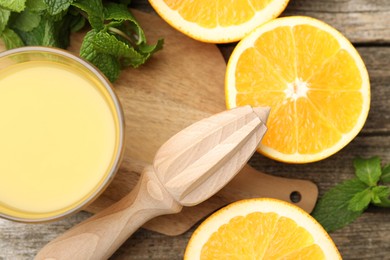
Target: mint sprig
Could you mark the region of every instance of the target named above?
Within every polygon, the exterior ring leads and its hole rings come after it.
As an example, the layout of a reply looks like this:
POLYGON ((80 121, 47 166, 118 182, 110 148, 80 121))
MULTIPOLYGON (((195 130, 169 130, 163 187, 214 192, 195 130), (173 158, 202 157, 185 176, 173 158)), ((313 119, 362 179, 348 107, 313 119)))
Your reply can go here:
POLYGON ((4 42, 7 49, 28 45, 52 46, 66 49, 69 45, 71 33, 83 29, 86 25, 90 25, 90 30, 84 38, 80 51, 80 56, 88 60, 101 70, 112 83, 119 77, 121 69, 130 66, 136 68, 146 62, 154 53, 162 48, 163 44, 162 38, 152 45, 148 44, 143 30, 136 19, 128 8, 130 1, 126 0, 112 2, 99 0, 10 0, 6 1, 0 0, 0 37, 4 42))
POLYGON ((329 232, 340 229, 356 220, 360 216, 361 216, 370 204, 382 207, 390 207, 390 187, 385 185, 390 183, 390 166, 388 165, 381 167, 381 162, 379 157, 372 157, 367 159, 357 158, 353 161, 356 176, 337 185, 325 193, 318 201, 311 215, 329 232))

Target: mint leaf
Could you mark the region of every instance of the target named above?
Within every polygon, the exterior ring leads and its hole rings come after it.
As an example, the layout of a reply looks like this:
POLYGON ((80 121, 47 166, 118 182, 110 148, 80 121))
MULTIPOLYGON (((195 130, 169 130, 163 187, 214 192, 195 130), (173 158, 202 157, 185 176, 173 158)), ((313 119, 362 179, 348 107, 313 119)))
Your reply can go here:
POLYGON ((363 191, 367 189, 367 185, 363 182, 357 179, 351 179, 337 185, 324 194, 324 195, 317 203, 315 208, 312 213, 312 216, 329 232, 339 229, 352 222, 360 216, 363 212, 362 210, 358 211, 352 211, 348 209, 350 201, 355 195, 355 194, 363 191))
POLYGON ((389 198, 390 194, 390 187, 384 186, 377 186, 372 188, 372 200, 373 204, 379 206, 388 207, 390 206, 390 202, 389 198))
POLYGON ((24 44, 20 37, 12 30, 8 28, 4 29, 2 34, 1 37, 2 38, 7 49, 15 48, 24 46, 24 44))
POLYGON ((97 53, 92 43, 96 34, 97 34, 97 30, 93 29, 91 31, 87 32, 87 33, 84 38, 82 44, 80 48, 80 56, 88 60, 94 57, 97 53))
POLYGON ((331 189, 318 201, 316 206, 311 215, 318 220, 321 225, 329 232, 339 229, 352 222, 361 215, 368 206, 371 203, 377 206, 386 207, 390 207, 390 187, 377 184, 380 178, 383 182, 388 181, 388 175, 390 170, 390 166, 387 165, 381 169, 379 157, 373 157, 368 159, 356 158, 354 162, 356 177, 337 185, 331 189))
POLYGON ((372 157, 368 159, 358 158, 356 158, 353 163, 354 164, 356 176, 363 182, 370 186, 375 186, 379 180, 381 176, 381 165, 380 158, 378 157, 372 157))
POLYGON ((355 194, 349 202, 348 206, 348 210, 360 212, 367 208, 371 201, 372 195, 372 193, 370 189, 368 188, 364 190, 355 194))
POLYGON ((39 14, 35 12, 31 12, 27 7, 25 10, 18 15, 13 19, 12 28, 27 32, 31 31, 32 30, 39 25, 41 18, 39 14))
POLYGON ((135 17, 131 13, 127 7, 128 6, 121 4, 109 3, 104 6, 105 7, 104 12, 106 21, 107 20, 120 22, 121 23, 127 21, 127 22, 122 29, 128 36, 133 38, 132 39, 137 45, 146 42, 146 38, 144 32, 135 17))
POLYGON ((163 47, 164 41, 163 39, 159 39, 157 43, 153 45, 143 44, 139 45, 138 48, 141 52, 147 54, 151 55, 156 52, 162 49, 163 47))
POLYGON ((73 1, 74 0, 44 0, 45 3, 47 7, 47 9, 50 15, 55 15, 60 13, 65 10, 67 10, 73 1))
POLYGON ((88 20, 93 29, 101 30, 104 26, 104 16, 103 5, 101 0, 77 0, 72 3, 72 5, 80 9, 85 12, 88 16, 88 20))
POLYGON ((119 77, 120 69, 120 64, 117 58, 111 55, 105 53, 101 53, 97 52, 95 48, 93 43, 95 39, 96 33, 97 35, 97 30, 90 30, 84 38, 82 45, 80 49, 80 56, 94 64, 111 82, 115 81, 119 77))
MULTIPOLYGON (((139 51, 144 57, 144 62, 142 63, 146 62, 146 60, 150 58, 152 54, 161 49, 162 49, 164 41, 162 40, 164 39, 159 39, 157 43, 154 45, 152 45, 142 44, 137 47, 137 51, 139 51)), ((122 65, 125 66, 131 66, 137 68, 141 63, 137 65, 138 64, 134 64, 134 60, 126 57, 122 58, 122 65)))
POLYGON ((16 12, 20 12, 24 10, 25 8, 25 4, 26 0, 0 0, 0 7, 1 7, 8 10, 16 12))
POLYGON ((6 27, 11 13, 9 10, 0 9, 0 36, 1 34, 6 27))
POLYGON ((96 38, 95 47, 99 52, 110 54, 120 58, 121 64, 123 67, 131 66, 135 68, 146 62, 149 57, 158 50, 162 49, 164 41, 161 38, 155 45, 148 45, 146 42, 146 38, 144 32, 139 24, 126 5, 114 3, 108 3, 104 5, 104 11, 105 19, 111 22, 106 25, 107 29, 99 33, 96 38))
POLYGON ((131 21, 138 24, 138 23, 135 18, 129 10, 127 6, 122 4, 112 3, 114 2, 109 2, 104 5, 104 15, 106 20, 120 20, 124 21, 126 20, 131 21))
POLYGON ((28 32, 23 31, 15 29, 18 34, 26 45, 31 45, 49 46, 62 48, 66 48, 69 44, 69 37, 70 31, 69 24, 72 19, 72 15, 66 15, 60 21, 55 21, 46 16, 42 16, 39 25, 32 30, 28 32))
POLYGON ((22 39, 25 44, 28 45, 33 45, 53 46, 57 46, 57 42, 55 38, 55 27, 53 21, 42 16, 39 25, 29 32, 22 31, 20 30, 16 30, 19 35, 22 39))
POLYGON ((30 9, 32 11, 38 12, 43 11, 47 9, 47 7, 44 1, 45 0, 27 0, 26 3, 26 7, 30 9))
POLYGON ((130 61, 130 63, 133 67, 137 67, 142 64, 146 61, 146 57, 139 53, 132 47, 129 46, 125 43, 119 40, 114 36, 109 34, 108 32, 101 31, 96 34, 94 39, 93 44, 95 48, 98 52, 107 54, 112 55, 118 58, 124 57, 130 61))
POLYGON ((390 183, 390 164, 387 165, 382 168, 381 182, 382 181, 384 183, 390 183))

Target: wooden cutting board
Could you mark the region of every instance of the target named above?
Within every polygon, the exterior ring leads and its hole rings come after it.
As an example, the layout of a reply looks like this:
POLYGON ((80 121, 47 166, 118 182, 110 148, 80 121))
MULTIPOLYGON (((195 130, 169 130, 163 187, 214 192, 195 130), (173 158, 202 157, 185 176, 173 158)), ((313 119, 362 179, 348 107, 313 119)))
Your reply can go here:
MULTIPOLYGON (((143 66, 137 69, 130 68, 123 71, 119 80, 115 82, 114 87, 123 107, 126 121, 126 144, 124 158, 119 171, 114 179, 105 192, 85 210, 95 213, 117 201, 130 192, 137 182, 141 171, 145 165, 151 163, 156 152, 161 145, 172 136, 189 125, 201 119, 226 109, 224 99, 224 77, 226 64, 221 54, 215 45, 198 42, 187 37, 173 29, 156 15, 142 13, 134 10, 134 14, 140 22, 150 43, 155 43, 158 38, 164 38, 165 42, 163 50, 157 53, 143 66)), ((290 194, 295 191, 301 194, 301 201, 296 204, 309 212, 313 209, 318 193, 316 185, 309 181, 288 179, 276 177, 259 172, 247 165, 230 183, 217 194, 203 203, 194 207, 184 208, 181 213, 159 217, 146 224, 144 227, 168 235, 177 235, 186 231, 198 221, 217 209, 229 203, 242 199, 256 197, 272 197, 290 201, 290 194)), ((70 51, 78 53, 84 33, 77 33, 72 36, 70 51)))
MULTIPOLYGON (((140 22, 150 43, 155 43, 158 38, 164 38, 165 42, 163 50, 157 53, 143 66, 137 69, 128 69, 122 72, 120 79, 115 84, 115 89, 123 106, 126 119, 126 147, 124 160, 116 177, 104 194, 86 210, 96 212, 118 200, 130 191, 135 185, 143 166, 151 163, 156 152, 161 145, 173 135, 187 126, 203 118, 226 109, 224 95, 224 79, 226 67, 226 63, 217 46, 200 42, 193 40, 173 29, 156 15, 142 13, 134 10, 134 14, 140 22)), ((215 196, 198 206, 184 208, 182 212, 178 214, 159 217, 146 224, 144 227, 168 235, 177 235, 186 231, 198 221, 217 209, 227 204, 240 199, 256 197, 272 197, 290 201, 290 194, 297 190, 301 195, 301 201, 296 204, 309 212, 313 209, 318 193, 316 185, 308 181, 287 179, 264 174, 257 171, 247 165, 238 176, 215 196)), ((81 41, 77 37, 72 49, 77 50, 81 41)))

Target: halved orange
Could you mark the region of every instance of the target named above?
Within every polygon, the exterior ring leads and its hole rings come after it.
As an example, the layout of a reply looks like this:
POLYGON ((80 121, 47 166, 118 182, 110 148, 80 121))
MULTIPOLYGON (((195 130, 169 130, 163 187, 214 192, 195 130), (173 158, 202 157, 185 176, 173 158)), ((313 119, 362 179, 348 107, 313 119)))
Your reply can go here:
POLYGON ((370 90, 369 77, 363 61, 354 47, 340 32, 328 25, 313 18, 296 16, 290 17, 278 18, 259 27, 241 41, 235 48, 228 62, 225 85, 227 107, 231 108, 242 105, 263 106, 270 106, 271 110, 267 124, 268 130, 263 139, 258 151, 271 158, 288 163, 304 163, 316 161, 326 158, 343 148, 359 133, 366 120, 370 105, 370 90))
POLYGON ((198 227, 192 235, 186 249, 184 259, 190 260, 195 259, 199 260, 218 259, 281 259, 290 260, 301 259, 316 260, 327 259, 334 260, 341 259, 339 252, 333 241, 319 223, 301 208, 286 202, 275 199, 262 198, 243 200, 233 203, 211 215, 198 227))
POLYGON ((262 0, 258 1, 252 0, 231 0, 227 1, 203 0, 192 1, 158 0, 148 0, 158 14, 168 23, 173 27, 185 34, 195 39, 206 42, 223 43, 238 41, 258 26, 278 16, 287 6, 288 0, 262 0))

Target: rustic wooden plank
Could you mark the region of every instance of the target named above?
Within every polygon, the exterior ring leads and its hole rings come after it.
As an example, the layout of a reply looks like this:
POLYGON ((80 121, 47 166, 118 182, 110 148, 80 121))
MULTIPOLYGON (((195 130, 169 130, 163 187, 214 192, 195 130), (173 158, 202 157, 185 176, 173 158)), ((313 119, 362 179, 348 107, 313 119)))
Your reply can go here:
MULTIPOLYGON (((390 215, 388 210, 383 212, 377 213, 368 212, 364 214, 356 221, 343 229, 330 234, 345 259, 356 259, 357 255, 361 259, 386 259, 390 250, 390 215)), ((0 259, 13 259, 18 260, 31 259, 40 247, 60 233, 72 225, 88 216, 82 212, 76 215, 56 223, 32 225, 25 224, 9 225, 9 229, 4 228, 8 224, 3 220, 0 221, 2 228, 1 236, 5 238, 0 246, 1 255, 0 259)), ((184 234, 176 237, 168 237, 155 232, 142 229, 136 232, 114 255, 111 260, 139 259, 182 259, 183 254, 187 243, 196 226, 184 234)))
POLYGON ((90 214, 85 212, 81 212, 55 222, 36 224, 17 223, 0 218, 0 260, 24 260, 33 259, 39 249, 57 236, 76 224, 87 218, 90 214))
POLYGON ((313 17, 321 20, 331 25, 336 28, 346 36, 351 41, 355 43, 380 43, 384 44, 390 42, 390 4, 388 0, 308 0, 291 0, 282 16, 299 15, 304 15, 313 17))
MULTIPOLYGON (((381 44, 390 44, 390 2, 386 0, 302 0, 290 0, 285 11, 280 16, 303 15, 313 17, 321 20, 329 24, 337 29, 345 35, 351 42, 362 44, 372 43, 381 44)), ((132 7, 149 12, 154 12, 147 0, 132 0, 132 7)))
POLYGON ((390 47, 361 47, 357 49, 361 55, 363 60, 365 63, 369 74, 371 87, 371 108, 365 125, 362 131, 365 134, 376 134, 381 135, 386 134, 390 134, 390 89, 389 85, 390 79, 390 73, 389 69, 390 65, 390 47))

